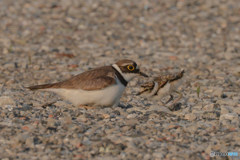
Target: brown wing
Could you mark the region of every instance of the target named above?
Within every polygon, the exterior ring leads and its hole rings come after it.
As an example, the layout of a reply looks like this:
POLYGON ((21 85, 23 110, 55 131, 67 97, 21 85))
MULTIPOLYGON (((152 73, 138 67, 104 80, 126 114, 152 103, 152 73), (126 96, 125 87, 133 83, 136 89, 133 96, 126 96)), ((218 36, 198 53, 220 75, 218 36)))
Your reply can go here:
POLYGON ((176 74, 171 74, 163 75, 154 79, 155 82, 156 80, 159 84, 159 87, 162 88, 168 81, 171 82, 172 82, 179 79, 183 77, 184 71, 183 69, 182 71, 176 74))
POLYGON ((98 68, 88 71, 84 72, 69 79, 61 82, 50 84, 39 85, 27 87, 31 90, 41 89, 54 88, 74 89, 93 90, 99 90, 104 88, 115 83, 114 71, 111 66, 106 66, 98 68))
POLYGON ((153 89, 154 85, 154 83, 152 82, 145 82, 145 83, 141 85, 142 86, 140 87, 147 88, 153 89))
POLYGON ((159 89, 164 87, 169 81, 169 79, 164 76, 162 76, 155 78, 154 81, 159 83, 157 84, 159 85, 158 88, 159 89))

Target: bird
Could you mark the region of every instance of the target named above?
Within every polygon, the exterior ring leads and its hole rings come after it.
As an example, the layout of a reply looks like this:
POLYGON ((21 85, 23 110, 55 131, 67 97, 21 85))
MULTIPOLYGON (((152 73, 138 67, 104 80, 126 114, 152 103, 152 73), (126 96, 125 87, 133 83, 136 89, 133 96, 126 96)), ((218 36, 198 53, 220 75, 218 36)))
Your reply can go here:
POLYGON ((169 95, 170 95, 170 98, 162 105, 164 106, 168 103, 173 100, 173 93, 177 93, 179 96, 171 105, 170 110, 173 110, 172 106, 178 101, 182 98, 182 93, 177 91, 178 87, 183 83, 183 77, 185 72, 183 69, 181 72, 174 74, 167 74, 156 77, 153 81, 142 84, 140 90, 137 94, 138 95, 149 98, 156 101, 161 99, 169 95))
POLYGON ((60 82, 54 83, 49 84, 37 85, 26 87, 30 90, 36 90, 53 92, 61 96, 72 103, 73 105, 81 107, 90 108, 94 108, 99 106, 110 107, 118 107, 120 99, 128 83, 134 78, 138 76, 149 77, 145 73, 141 72, 135 61, 124 59, 117 62, 112 65, 99 67, 82 73, 74 76, 71 78, 60 82))

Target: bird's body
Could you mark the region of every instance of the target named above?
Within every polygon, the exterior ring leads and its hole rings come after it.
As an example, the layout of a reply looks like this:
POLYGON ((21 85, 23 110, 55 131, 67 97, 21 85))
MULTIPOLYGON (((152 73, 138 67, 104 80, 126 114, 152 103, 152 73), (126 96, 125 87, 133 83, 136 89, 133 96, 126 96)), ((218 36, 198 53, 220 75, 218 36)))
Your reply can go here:
POLYGON ((73 104, 76 106, 78 105, 82 105, 84 106, 86 105, 94 107, 99 106, 107 106, 105 107, 117 106, 121 97, 121 96, 125 89, 125 86, 121 84, 121 83, 117 78, 117 80, 116 84, 114 84, 103 89, 90 91, 79 89, 54 89, 56 88, 43 89, 46 91, 54 92, 68 100, 73 104))
MULTIPOLYGON (((147 97, 152 99, 153 100, 159 100, 169 95, 172 97, 167 101, 167 104, 170 100, 174 99, 173 98, 172 94, 175 92, 178 93, 180 92, 177 92, 178 87, 182 84, 183 80, 183 78, 184 70, 176 74, 168 74, 160 76, 156 78, 151 82, 147 82, 142 85, 141 86, 140 91, 138 94, 138 95, 142 95, 143 97, 147 97)), ((172 103, 176 103, 176 101, 172 103)), ((164 106, 166 104, 165 102, 164 106)), ((179 100, 178 98, 177 100, 179 100)), ((181 96, 180 97, 181 99, 181 96)))
POLYGON ((146 75, 140 71, 137 65, 134 61, 128 60, 121 60, 111 66, 105 66, 93 69, 89 71, 84 72, 69 79, 64 81, 50 84, 39 85, 27 87, 31 90, 38 90, 54 92, 58 94, 71 102, 75 105, 85 106, 86 105, 94 107, 99 106, 104 106, 108 107, 117 106, 128 82, 138 75, 142 75, 146 77, 146 75))

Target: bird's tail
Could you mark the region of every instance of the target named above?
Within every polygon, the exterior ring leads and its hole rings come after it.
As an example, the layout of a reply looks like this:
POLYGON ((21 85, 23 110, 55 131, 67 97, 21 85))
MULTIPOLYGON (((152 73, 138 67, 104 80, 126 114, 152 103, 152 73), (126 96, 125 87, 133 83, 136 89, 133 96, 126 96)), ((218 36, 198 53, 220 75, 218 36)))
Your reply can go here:
POLYGON ((45 89, 50 88, 55 84, 45 84, 41 85, 37 85, 26 87, 24 87, 30 89, 28 90, 32 90, 45 89))
POLYGON ((180 78, 183 77, 183 76, 185 72, 185 70, 182 70, 178 75, 180 78))

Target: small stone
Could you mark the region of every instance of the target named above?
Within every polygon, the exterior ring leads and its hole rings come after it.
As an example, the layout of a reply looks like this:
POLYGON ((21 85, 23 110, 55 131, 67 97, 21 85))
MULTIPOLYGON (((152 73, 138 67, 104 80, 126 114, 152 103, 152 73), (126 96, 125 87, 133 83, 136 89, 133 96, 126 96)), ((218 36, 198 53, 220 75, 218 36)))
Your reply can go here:
POLYGON ((19 134, 16 138, 15 136, 15 140, 19 143, 24 143, 29 136, 27 133, 21 133, 23 134, 19 134))
POLYGON ((34 141, 34 137, 29 137, 28 139, 27 137, 25 144, 26 142, 26 145, 30 148, 35 148, 34 141))
POLYGON ((137 81, 133 81, 135 80, 129 82, 129 86, 130 86, 132 87, 137 86, 137 81))
POLYGON ((185 119, 189 120, 190 121, 195 120, 197 118, 196 114, 192 113, 187 114, 185 115, 185 119))
POLYGON ((105 119, 109 119, 110 117, 110 115, 108 114, 102 114, 105 119))
POLYGON ((7 109, 5 110, 11 111, 15 108, 17 107, 13 105, 4 105, 3 104, 2 109, 7 109))
POLYGON ((40 70, 41 66, 39 65, 34 65, 33 68, 35 70, 40 70))
POLYGON ((197 100, 197 99, 192 97, 188 99, 188 103, 189 102, 195 103, 197 100))
POLYGON ((100 147, 99 150, 100 154, 102 152, 105 152, 105 148, 104 147, 100 147))
POLYGON ((187 126, 185 130, 189 131, 187 132, 193 133, 197 131, 198 127, 197 125, 190 125, 192 126, 187 126))
POLYGON ((238 105, 238 100, 236 99, 237 100, 228 99, 224 98, 226 99, 221 99, 217 101, 217 104, 223 105, 227 105, 234 106, 238 105))
POLYGON ((221 109, 221 115, 225 114, 230 113, 229 109, 225 106, 222 106, 221 109))
POLYGON ((163 153, 155 152, 154 151, 153 156, 159 159, 163 159, 164 158, 164 154, 163 153))
POLYGON ((113 113, 116 115, 120 115, 120 112, 118 110, 114 110, 113 113))
POLYGON ((145 154, 143 158, 145 160, 150 160, 151 159, 151 155, 149 154, 145 154))
POLYGON ((55 127, 55 122, 54 118, 50 117, 48 117, 47 123, 47 127, 55 127))
POLYGON ((134 118, 138 115, 136 114, 129 114, 127 117, 129 119, 134 118))
POLYGON ((69 104, 64 101, 58 101, 54 103, 55 106, 60 107, 69 106, 69 104))
POLYGON ((143 158, 143 154, 142 153, 138 153, 137 155, 137 159, 142 159, 143 158))
POLYGON ((235 112, 240 115, 240 105, 238 105, 238 106, 234 108, 234 112, 235 112))
POLYGON ((9 50, 7 48, 3 48, 3 54, 8 54, 9 52, 9 50))
POLYGON ((155 105, 151 105, 148 110, 149 111, 160 111, 167 112, 171 112, 170 109, 164 106, 155 105))
POLYGON ((125 124, 128 125, 134 125, 139 124, 139 122, 136 118, 133 118, 125 120, 125 124))
POLYGON ((217 96, 217 97, 221 98, 223 94, 223 88, 215 88, 213 94, 213 96, 217 96))
POLYGON ((228 114, 224 114, 220 116, 219 122, 222 123, 224 122, 222 121, 229 120, 230 120, 232 124, 233 123, 234 123, 238 125, 239 123, 239 118, 237 113, 226 113, 228 114))
POLYGON ((205 153, 210 154, 210 153, 212 150, 212 145, 211 144, 205 149, 205 153))
POLYGON ((4 105, 16 105, 16 103, 11 97, 7 96, 4 96, 0 97, 0 107, 4 105))
POLYGON ((12 71, 15 69, 15 64, 13 63, 8 63, 4 65, 4 69, 5 68, 12 71))
POLYGON ((233 74, 238 77, 240 77, 240 66, 236 67, 233 74))
POLYGON ((214 111, 215 109, 215 107, 216 109, 218 105, 214 103, 210 104, 208 104, 203 107, 203 110, 210 111, 214 111))
POLYGON ((130 149, 136 149, 137 148, 136 144, 132 141, 131 141, 127 143, 127 147, 130 149))
POLYGON ((131 129, 133 127, 129 126, 123 126, 122 129, 123 132, 125 132, 131 129))

